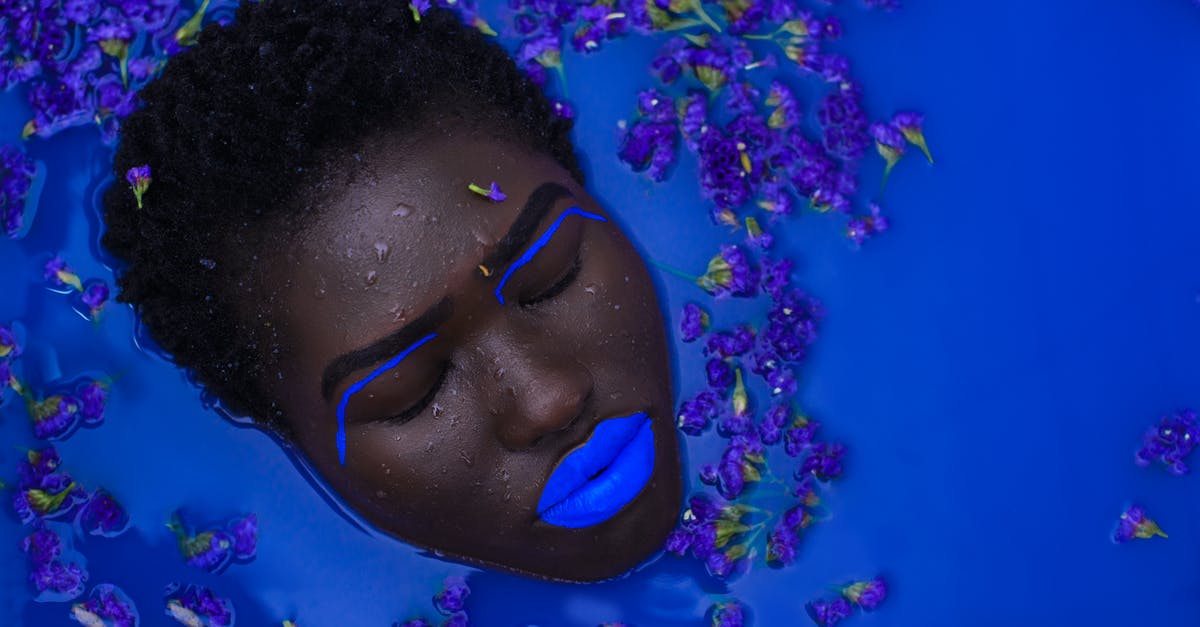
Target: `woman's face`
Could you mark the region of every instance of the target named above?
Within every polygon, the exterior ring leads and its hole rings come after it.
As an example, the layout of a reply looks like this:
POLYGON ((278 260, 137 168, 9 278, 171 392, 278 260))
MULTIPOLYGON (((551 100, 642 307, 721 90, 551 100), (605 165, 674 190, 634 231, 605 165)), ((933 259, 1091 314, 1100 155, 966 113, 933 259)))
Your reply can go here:
POLYGON ((321 203, 317 220, 273 259, 272 272, 282 288, 282 328, 291 353, 284 356, 276 391, 299 448, 344 500, 377 527, 408 542, 469 561, 548 578, 587 582, 620 575, 660 549, 676 518, 682 495, 664 325, 650 278, 635 249, 605 211, 554 159, 495 140, 446 137, 407 144, 385 135, 369 140, 321 203), (495 180, 508 197, 497 204, 467 189, 470 182, 486 188, 495 180), (344 419, 344 439, 339 440, 339 405, 344 419))

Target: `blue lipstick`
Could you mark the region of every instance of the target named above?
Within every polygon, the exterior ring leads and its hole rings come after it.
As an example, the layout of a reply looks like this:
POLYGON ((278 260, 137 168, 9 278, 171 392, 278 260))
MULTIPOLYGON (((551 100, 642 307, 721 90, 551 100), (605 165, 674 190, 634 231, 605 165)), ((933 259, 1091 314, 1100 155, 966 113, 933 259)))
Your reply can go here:
POLYGON ((596 425, 592 434, 582 447, 571 452, 554 468, 542 492, 538 505, 539 518, 552 525, 570 528, 588 527, 609 519, 637 496, 648 481, 654 468, 654 439, 649 418, 643 411, 629 416, 605 420, 596 425))

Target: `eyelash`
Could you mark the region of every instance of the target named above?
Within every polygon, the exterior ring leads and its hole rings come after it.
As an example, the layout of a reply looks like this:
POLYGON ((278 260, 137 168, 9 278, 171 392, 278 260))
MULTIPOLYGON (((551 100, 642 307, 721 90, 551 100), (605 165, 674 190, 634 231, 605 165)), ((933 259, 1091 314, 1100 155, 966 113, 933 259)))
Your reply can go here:
POLYGON ((393 416, 381 420, 387 424, 398 425, 403 424, 420 414, 431 404, 447 378, 454 366, 453 362, 445 362, 437 379, 428 392, 416 403, 407 409, 393 416))
POLYGON ((565 275, 554 284, 540 294, 531 299, 519 302, 519 305, 525 308, 534 306, 540 303, 551 299, 562 293, 576 280, 582 269, 582 255, 577 255, 572 265, 565 275))

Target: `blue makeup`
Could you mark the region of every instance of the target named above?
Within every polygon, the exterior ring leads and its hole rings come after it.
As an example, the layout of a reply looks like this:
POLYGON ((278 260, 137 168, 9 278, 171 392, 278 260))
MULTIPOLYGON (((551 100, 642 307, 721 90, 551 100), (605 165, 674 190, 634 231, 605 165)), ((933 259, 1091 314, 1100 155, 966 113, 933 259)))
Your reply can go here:
POLYGON ((598 524, 612 517, 639 494, 651 477, 655 462, 654 440, 650 419, 643 411, 629 416, 604 420, 598 424, 582 447, 571 452, 556 466, 543 489, 538 505, 539 518, 551 525, 570 528, 581 528, 598 524))
POLYGON ((344 412, 351 396, 360 391, 367 385, 379 376, 397 365, 413 351, 429 341, 436 337, 437 333, 430 333, 407 347, 402 352, 380 366, 362 379, 354 383, 343 393, 337 409, 338 426, 336 438, 340 464, 345 465, 346 437, 344 412))
POLYGON ((566 217, 570 215, 575 215, 603 222, 608 221, 603 216, 585 211, 578 206, 572 206, 563 211, 550 226, 545 233, 534 242, 527 251, 511 264, 494 289, 494 293, 501 305, 505 304, 505 300, 502 294, 502 288, 517 269, 531 261, 534 255, 546 245, 566 217))

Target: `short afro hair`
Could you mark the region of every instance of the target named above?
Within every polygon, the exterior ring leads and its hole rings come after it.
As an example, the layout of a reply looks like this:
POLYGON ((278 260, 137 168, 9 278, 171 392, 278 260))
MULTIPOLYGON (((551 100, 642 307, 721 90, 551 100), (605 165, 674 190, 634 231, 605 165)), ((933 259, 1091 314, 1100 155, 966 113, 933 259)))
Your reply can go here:
POLYGON ((417 21, 403 0, 263 0, 243 3, 229 26, 208 25, 199 33, 198 44, 170 59, 159 76, 139 92, 143 106, 123 121, 113 165, 116 182, 105 191, 103 247, 117 259, 118 300, 132 304, 150 337, 227 411, 246 416, 286 437, 290 434, 270 387, 281 349, 278 327, 265 304, 249 314, 245 303, 258 301, 255 259, 275 226, 300 224, 313 209, 287 197, 337 165, 336 155, 380 129, 420 138, 433 121, 450 112, 468 121, 484 123, 503 137, 553 158, 582 185, 583 177, 569 135, 572 121, 557 116, 549 100, 499 45, 447 9, 432 8, 417 21), (139 208, 124 179, 128 169, 145 164, 151 165, 153 181, 139 208))

